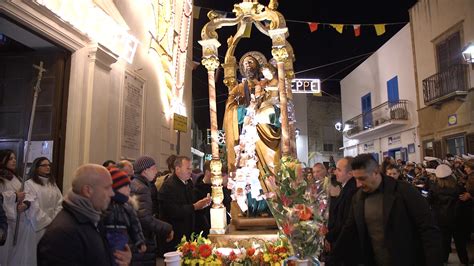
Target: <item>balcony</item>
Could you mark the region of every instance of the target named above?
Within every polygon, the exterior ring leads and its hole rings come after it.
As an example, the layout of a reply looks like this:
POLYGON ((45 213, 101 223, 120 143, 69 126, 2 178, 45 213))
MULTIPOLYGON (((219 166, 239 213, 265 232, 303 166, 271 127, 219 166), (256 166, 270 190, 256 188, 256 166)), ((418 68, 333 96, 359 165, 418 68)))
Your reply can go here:
POLYGON ((464 64, 457 64, 449 67, 446 71, 440 72, 427 78, 423 82, 423 91, 424 101, 425 105, 432 105, 439 106, 443 102, 449 100, 453 98, 463 99, 468 93, 469 88, 468 83, 468 76, 469 66, 464 64))
POLYGON ((395 102, 386 102, 372 109, 368 112, 359 115, 346 121, 345 124, 351 128, 345 133, 347 138, 352 138, 374 134, 384 130, 408 124, 408 113, 407 108, 408 100, 400 100, 395 102))

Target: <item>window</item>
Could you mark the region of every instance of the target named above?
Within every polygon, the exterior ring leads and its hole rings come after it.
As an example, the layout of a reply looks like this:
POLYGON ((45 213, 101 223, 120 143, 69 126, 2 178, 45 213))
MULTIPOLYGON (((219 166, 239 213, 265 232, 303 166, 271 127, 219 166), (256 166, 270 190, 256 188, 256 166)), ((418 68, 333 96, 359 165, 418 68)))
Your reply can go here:
POLYGON ((455 155, 461 155, 465 153, 465 147, 464 140, 464 136, 459 136, 461 137, 458 137, 446 139, 447 149, 447 153, 449 153, 455 155))
POLYGON ((397 76, 396 76, 388 81, 387 82, 387 96, 389 104, 389 106, 390 108, 393 104, 398 102, 399 100, 398 78, 397 76))
POLYGON ((436 44, 436 51, 438 67, 439 72, 443 72, 447 70, 450 66, 462 63, 461 42, 460 35, 459 31, 450 35, 442 41, 436 44))
POLYGON ((372 127, 372 116, 371 97, 371 93, 369 93, 361 97, 361 102, 363 118, 363 124, 364 130, 372 127))
POLYGON ((323 151, 328 152, 332 152, 333 150, 333 144, 323 144, 323 151))

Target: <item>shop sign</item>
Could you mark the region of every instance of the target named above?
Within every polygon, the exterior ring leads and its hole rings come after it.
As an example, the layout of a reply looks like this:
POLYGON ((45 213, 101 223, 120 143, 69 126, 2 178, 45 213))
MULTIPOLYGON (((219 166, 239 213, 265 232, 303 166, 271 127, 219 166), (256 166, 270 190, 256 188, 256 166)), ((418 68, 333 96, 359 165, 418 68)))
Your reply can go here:
POLYGON ((373 150, 374 148, 374 143, 372 142, 368 143, 365 143, 364 146, 364 151, 373 150))
POLYGON ((456 125, 457 123, 457 115, 455 114, 451 114, 453 115, 449 115, 448 118, 448 126, 456 125))
POLYGON ((388 137, 388 145, 397 144, 395 143, 400 143, 401 141, 401 135, 396 135, 398 136, 392 136, 388 137))
POLYGON ((321 92, 320 85, 320 80, 318 79, 293 79, 292 84, 292 93, 310 93, 317 94, 321 92))
POLYGON ((92 0, 33 0, 38 4, 48 9, 80 31, 86 34, 93 40, 103 45, 118 55, 129 63, 132 63, 139 41, 132 35, 128 33, 127 29, 118 24, 114 19, 103 11, 100 7, 96 6, 92 0))

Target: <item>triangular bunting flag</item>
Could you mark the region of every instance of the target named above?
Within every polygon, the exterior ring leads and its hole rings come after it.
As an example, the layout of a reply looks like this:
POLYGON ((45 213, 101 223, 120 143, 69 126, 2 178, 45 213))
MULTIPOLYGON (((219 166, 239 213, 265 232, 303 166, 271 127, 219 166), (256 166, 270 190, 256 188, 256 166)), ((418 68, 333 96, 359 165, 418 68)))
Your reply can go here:
POLYGON ((353 25, 354 33, 356 37, 360 36, 360 25, 353 25))
POLYGON ((330 24, 334 29, 337 29, 335 30, 342 34, 344 25, 342 24, 330 24))
POLYGON ((251 30, 252 30, 253 23, 249 23, 245 25, 247 26, 246 27, 244 33, 243 32, 242 38, 250 38, 251 34, 251 30))
POLYGON ((308 22, 309 27, 311 32, 313 32, 317 30, 318 28, 318 23, 312 22, 308 22))
POLYGON ((374 26, 376 31, 376 35, 379 36, 385 33, 385 24, 375 24, 374 26))
POLYGON ((193 18, 195 19, 199 19, 200 15, 201 7, 197 6, 193 6, 193 18))

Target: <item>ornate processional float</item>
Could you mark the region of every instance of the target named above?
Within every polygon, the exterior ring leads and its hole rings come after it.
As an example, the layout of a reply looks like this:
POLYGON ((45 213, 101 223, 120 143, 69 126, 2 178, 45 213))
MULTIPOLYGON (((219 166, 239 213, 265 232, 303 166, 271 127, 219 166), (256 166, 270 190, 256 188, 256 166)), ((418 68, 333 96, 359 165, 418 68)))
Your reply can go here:
POLYGON ((219 155, 215 79, 215 73, 220 64, 218 50, 221 44, 218 40, 217 30, 223 27, 236 26, 238 31, 227 39, 228 46, 222 66, 224 70, 224 83, 229 90, 224 119, 224 128, 226 136, 227 158, 229 173, 236 181, 236 200, 241 210, 248 212, 260 212, 266 208, 270 210, 277 223, 279 229, 285 234, 292 246, 295 254, 298 258, 310 258, 317 263, 314 256, 321 247, 324 232, 327 201, 321 181, 313 179, 311 175, 304 174, 302 165, 295 159, 294 110, 292 103, 291 81, 294 77, 293 65, 294 57, 293 50, 287 39, 289 35, 283 15, 277 11, 278 4, 277 0, 271 0, 267 7, 255 0, 244 0, 233 7, 234 18, 227 18, 219 12, 213 11, 208 12, 209 22, 202 28, 200 44, 203 49, 202 63, 208 71, 208 82, 210 113, 212 158, 210 166, 211 170, 212 193, 213 205, 211 209, 211 234, 226 234, 226 210, 223 205, 222 174, 222 163, 219 155), (234 54, 240 40, 253 25, 272 40, 271 54, 273 58, 267 61, 261 52, 247 52, 238 62, 234 54), (237 79, 237 68, 244 79, 239 83, 237 79))

